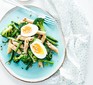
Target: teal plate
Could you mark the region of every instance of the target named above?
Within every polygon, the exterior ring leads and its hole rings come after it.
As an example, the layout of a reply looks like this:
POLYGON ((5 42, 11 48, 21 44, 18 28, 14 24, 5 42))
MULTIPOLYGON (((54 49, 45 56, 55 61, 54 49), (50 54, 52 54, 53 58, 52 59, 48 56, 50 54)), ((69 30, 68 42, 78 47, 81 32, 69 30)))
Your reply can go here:
MULTIPOLYGON (((55 63, 52 65, 44 66, 44 68, 39 68, 37 63, 35 63, 32 67, 27 70, 25 70, 25 66, 26 67, 22 62, 20 62, 17 64, 13 62, 12 61, 10 65, 6 63, 9 60, 10 56, 11 55, 7 54, 7 43, 5 46, 4 43, 1 42, 7 40, 1 36, 0 37, 0 46, 3 46, 3 48, 4 49, 0 50, 0 58, 3 65, 9 73, 18 79, 23 80, 21 81, 32 82, 37 82, 42 81, 50 77, 55 73, 57 72, 55 71, 59 71, 57 70, 61 67, 64 60, 65 51, 64 40, 62 33, 61 28, 60 29, 57 22, 54 22, 54 24, 50 23, 44 24, 47 34, 50 35, 58 40, 58 47, 59 53, 57 54, 53 54, 53 59, 51 60, 55 63)), ((3 17, 3 18, 0 23, 0 31, 1 33, 3 29, 6 28, 8 24, 12 21, 17 21, 21 20, 25 17, 32 19, 34 19, 37 17, 35 16, 30 16, 30 12, 27 11, 21 8, 17 7, 16 7, 12 9, 3 17)), ((32 9, 32 10, 37 12, 38 13, 42 13, 48 16, 52 16, 45 11, 39 8, 32 6, 29 7, 32 9)))

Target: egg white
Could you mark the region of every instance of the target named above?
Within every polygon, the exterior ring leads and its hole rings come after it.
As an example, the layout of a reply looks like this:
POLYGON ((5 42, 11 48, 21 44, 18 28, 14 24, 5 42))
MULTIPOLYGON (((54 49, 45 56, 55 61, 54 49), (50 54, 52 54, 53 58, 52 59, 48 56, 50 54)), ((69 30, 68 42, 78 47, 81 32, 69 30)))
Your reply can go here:
POLYGON ((27 36, 25 37, 29 36, 32 36, 36 34, 38 30, 38 27, 36 25, 32 24, 28 24, 24 26, 21 28, 21 35, 23 36, 27 36), (24 34, 23 29, 27 29, 25 27, 27 26, 31 28, 31 31, 29 33, 25 33, 24 34))
POLYGON ((33 53, 37 58, 42 59, 46 57, 47 53, 47 51, 45 47, 42 43, 42 41, 37 39, 37 40, 34 41, 30 46, 31 49, 33 53), (32 46, 35 44, 36 44, 36 43, 40 45, 44 52, 44 54, 39 54, 35 53, 32 46))

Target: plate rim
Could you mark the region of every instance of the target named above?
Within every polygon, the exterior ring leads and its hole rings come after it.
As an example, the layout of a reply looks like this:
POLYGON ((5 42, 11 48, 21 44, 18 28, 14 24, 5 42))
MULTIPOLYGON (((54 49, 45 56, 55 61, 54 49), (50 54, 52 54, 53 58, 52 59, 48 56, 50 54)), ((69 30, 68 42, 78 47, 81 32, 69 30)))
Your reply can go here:
MULTIPOLYGON (((38 83, 38 82, 42 82, 52 77, 55 74, 56 74, 56 72, 62 67, 65 60, 65 55, 66 55, 66 49, 65 49, 65 39, 64 39, 64 36, 62 31, 62 29, 61 29, 61 35, 62 35, 61 37, 62 37, 63 40, 63 45, 64 45, 63 56, 64 58, 63 58, 63 61, 61 64, 58 68, 57 70, 55 70, 55 72, 52 73, 52 72, 50 76, 44 78, 44 79, 41 79, 41 80, 35 80, 33 81, 30 79, 30 80, 27 80, 28 79, 22 78, 13 72, 12 72, 13 71, 8 69, 8 67, 7 68, 3 61, 2 60, 1 58, 0 61, 3 66, 10 75, 17 79, 24 82, 27 82, 27 83, 38 83)), ((33 5, 25 5, 29 7, 32 6, 33 7, 41 9, 42 11, 46 12, 48 14, 52 17, 54 18, 49 12, 39 7, 36 6, 33 6, 33 5)), ((16 8, 21 8, 16 6, 9 10, 2 18, 0 21, 1 22, 6 15, 7 14, 13 10, 15 10, 16 8)), ((56 21, 56 23, 59 23, 56 21)), ((61 28, 62 28, 62 27, 61 28)))

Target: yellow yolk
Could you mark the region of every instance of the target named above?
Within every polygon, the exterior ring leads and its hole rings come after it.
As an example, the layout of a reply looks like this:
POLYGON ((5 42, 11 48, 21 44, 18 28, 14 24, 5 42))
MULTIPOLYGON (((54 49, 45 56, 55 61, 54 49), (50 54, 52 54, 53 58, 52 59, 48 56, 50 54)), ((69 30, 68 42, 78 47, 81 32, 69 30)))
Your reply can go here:
POLYGON ((32 28, 28 26, 25 26, 22 30, 24 34, 27 34, 31 32, 32 30, 32 28))
POLYGON ((37 43, 32 46, 32 47, 35 53, 40 54, 44 54, 43 48, 37 43))

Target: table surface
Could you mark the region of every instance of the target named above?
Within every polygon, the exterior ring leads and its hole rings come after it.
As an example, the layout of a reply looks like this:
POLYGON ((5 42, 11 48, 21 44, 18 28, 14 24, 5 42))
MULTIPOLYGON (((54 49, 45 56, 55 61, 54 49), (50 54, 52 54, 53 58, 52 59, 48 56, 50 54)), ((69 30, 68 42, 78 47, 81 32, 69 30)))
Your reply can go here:
MULTIPOLYGON (((93 55, 92 57, 93 53, 93 44, 92 46, 93 40, 93 10, 92 12, 93 8, 93 0, 74 0, 79 7, 80 11, 81 9, 84 15, 85 14, 86 17, 89 23, 90 27, 89 30, 90 28, 91 37, 90 50, 89 55, 88 66, 88 70, 87 68, 88 72, 88 76, 87 74, 85 85, 93 85, 93 75, 92 77, 93 73, 93 66, 92 68, 93 62, 92 63, 93 57, 93 55)), ((9 74, 8 73, 0 63, 0 77, 1 75, 0 81, 0 85, 7 85, 5 84, 10 85, 25 85, 23 84, 28 85, 29 85, 31 84, 27 84, 18 80, 14 78, 9 74)), ((37 2, 34 3, 37 4, 38 4, 38 0, 37 1, 37 2)))

